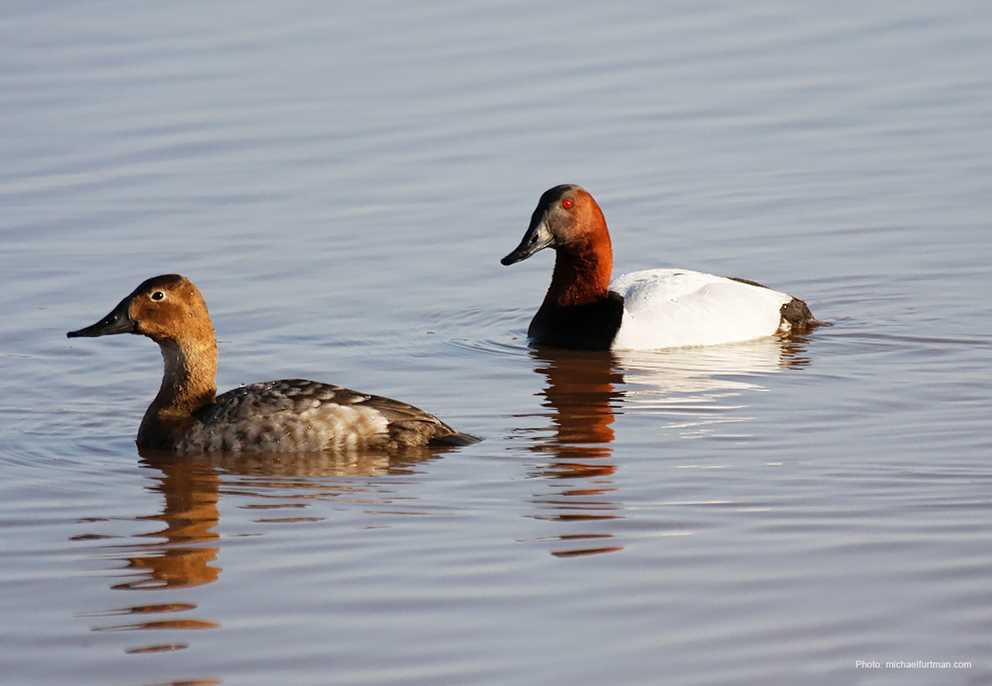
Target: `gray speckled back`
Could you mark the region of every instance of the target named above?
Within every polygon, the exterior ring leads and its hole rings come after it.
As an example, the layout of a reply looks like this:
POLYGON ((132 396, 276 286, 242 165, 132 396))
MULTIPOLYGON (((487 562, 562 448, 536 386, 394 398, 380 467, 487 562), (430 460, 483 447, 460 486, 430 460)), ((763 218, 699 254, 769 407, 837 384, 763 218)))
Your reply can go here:
POLYGON ((436 417, 411 405, 387 398, 360 393, 340 386, 299 379, 288 379, 243 386, 218 396, 215 402, 194 414, 195 423, 178 438, 175 450, 180 453, 256 453, 303 452, 327 450, 346 451, 366 448, 388 450, 420 445, 460 435, 436 417))

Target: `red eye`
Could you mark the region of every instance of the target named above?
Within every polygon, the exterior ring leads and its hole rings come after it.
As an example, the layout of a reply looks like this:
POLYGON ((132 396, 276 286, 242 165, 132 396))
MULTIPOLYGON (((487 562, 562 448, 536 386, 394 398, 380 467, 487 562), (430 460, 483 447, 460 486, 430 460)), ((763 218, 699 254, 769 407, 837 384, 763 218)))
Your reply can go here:
POLYGON ((570 209, 572 208, 574 204, 573 200, 569 198, 566 198, 562 200, 561 205, 564 209, 570 209))

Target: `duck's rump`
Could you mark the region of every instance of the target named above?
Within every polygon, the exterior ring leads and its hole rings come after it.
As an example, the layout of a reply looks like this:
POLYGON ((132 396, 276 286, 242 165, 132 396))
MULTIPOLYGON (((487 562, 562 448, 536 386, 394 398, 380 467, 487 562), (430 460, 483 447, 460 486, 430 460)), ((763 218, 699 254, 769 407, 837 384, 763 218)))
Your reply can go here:
POLYGON ((176 448, 179 453, 262 453, 309 452, 326 450, 347 451, 364 449, 393 450, 436 443, 449 445, 471 443, 472 437, 459 433, 435 416, 409 404, 383 397, 354 391, 340 386, 299 379, 289 379, 246 385, 222 394, 195 415, 195 422, 177 442, 176 448))
POLYGON ((624 309, 621 324, 611 345, 613 349, 654 349, 722 344, 750 340, 805 327, 815 320, 804 302, 788 294, 771 289, 755 282, 680 269, 655 269, 629 273, 617 278, 610 286, 610 290, 623 298, 624 309))

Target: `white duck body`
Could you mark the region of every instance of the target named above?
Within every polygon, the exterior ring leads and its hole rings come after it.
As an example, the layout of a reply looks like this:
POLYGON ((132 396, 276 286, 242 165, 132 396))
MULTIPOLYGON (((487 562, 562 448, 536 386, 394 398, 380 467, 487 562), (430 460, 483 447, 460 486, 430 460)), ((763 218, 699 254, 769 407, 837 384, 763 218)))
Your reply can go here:
POLYGON ((624 274, 610 283, 610 290, 623 297, 623 314, 619 328, 610 348, 617 350, 647 350, 732 343, 755 339, 790 330, 790 324, 783 315, 782 307, 793 302, 794 298, 786 293, 720 276, 681 269, 651 269, 624 274))

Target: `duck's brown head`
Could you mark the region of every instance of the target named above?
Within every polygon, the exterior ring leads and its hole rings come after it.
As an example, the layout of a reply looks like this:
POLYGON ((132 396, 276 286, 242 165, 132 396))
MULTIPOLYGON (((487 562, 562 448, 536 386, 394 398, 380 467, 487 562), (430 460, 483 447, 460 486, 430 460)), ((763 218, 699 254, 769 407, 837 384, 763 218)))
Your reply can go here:
POLYGON ((598 254, 602 257, 611 259, 612 255, 609 235, 603 212, 591 194, 581 187, 573 184, 566 184, 553 187, 543 193, 532 215, 529 226, 517 248, 501 260, 502 265, 510 265, 523 260, 545 248, 553 248, 560 252, 577 254, 588 253, 598 254))
POLYGON ((125 333, 145 335, 159 343, 206 336, 213 337, 213 329, 205 302, 197 287, 188 278, 175 274, 155 276, 143 282, 105 317, 93 325, 66 333, 68 337, 93 337, 125 333))

